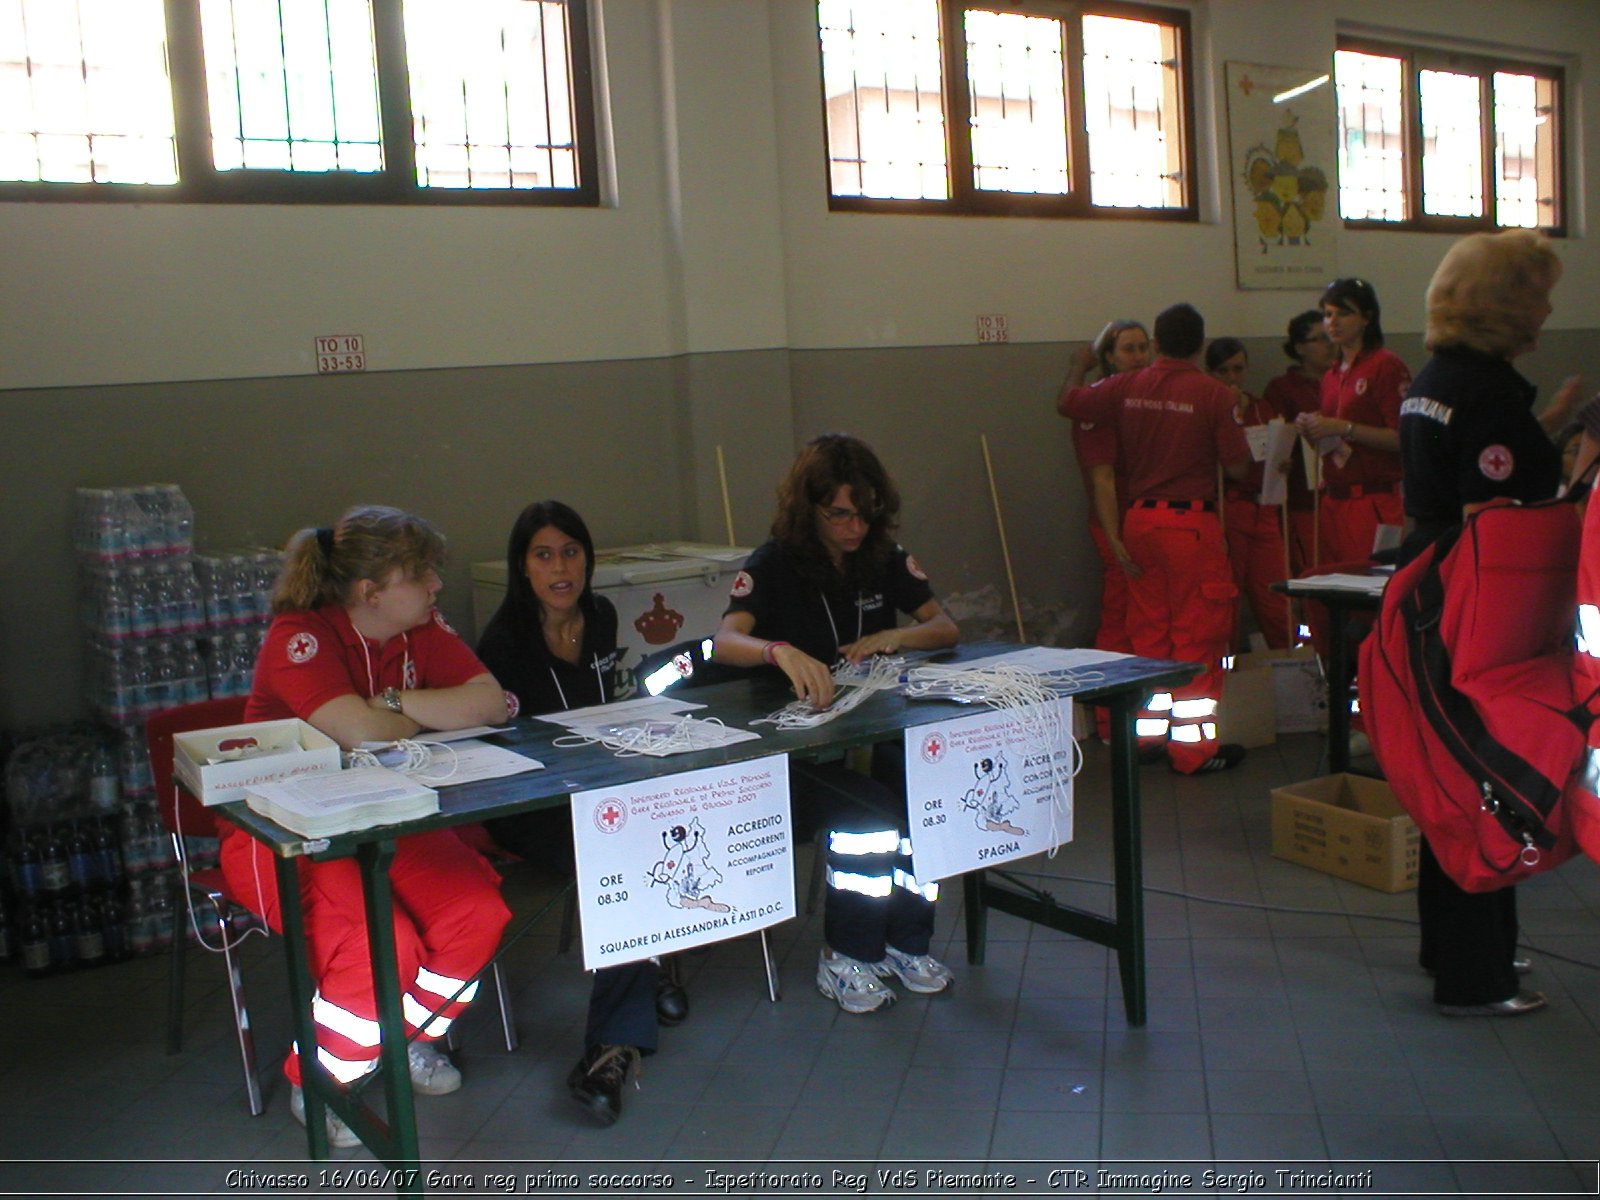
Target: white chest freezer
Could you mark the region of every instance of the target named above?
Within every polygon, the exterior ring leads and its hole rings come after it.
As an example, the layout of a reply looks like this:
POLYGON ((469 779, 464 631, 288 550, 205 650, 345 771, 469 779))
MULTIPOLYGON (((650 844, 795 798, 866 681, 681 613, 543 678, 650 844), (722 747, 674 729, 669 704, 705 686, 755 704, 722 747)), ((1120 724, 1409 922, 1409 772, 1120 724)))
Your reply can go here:
MULTIPOLYGON (((592 586, 615 605, 618 616, 618 644, 627 650, 621 664, 630 669, 650 652, 691 638, 708 637, 714 632, 726 607, 731 582, 750 554, 750 548, 683 542, 662 542, 597 550, 592 586)), ((476 629, 481 632, 504 598, 506 563, 502 560, 472 564, 473 608, 476 629)))

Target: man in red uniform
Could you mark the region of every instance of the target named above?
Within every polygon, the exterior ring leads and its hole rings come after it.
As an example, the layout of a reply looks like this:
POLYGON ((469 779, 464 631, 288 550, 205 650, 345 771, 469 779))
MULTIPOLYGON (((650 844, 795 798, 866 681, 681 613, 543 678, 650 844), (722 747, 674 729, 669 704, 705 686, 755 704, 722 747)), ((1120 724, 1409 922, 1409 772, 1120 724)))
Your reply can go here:
POLYGON ((1121 373, 1086 388, 1081 382, 1090 364, 1078 356, 1058 399, 1058 412, 1073 419, 1113 423, 1117 432, 1119 475, 1127 480, 1129 507, 1123 519, 1122 540, 1140 572, 1129 580, 1128 630, 1137 655, 1196 662, 1207 668, 1189 684, 1150 698, 1137 726, 1143 744, 1150 746, 1166 723, 1166 750, 1172 769, 1185 774, 1226 769, 1244 760, 1243 747, 1217 742, 1216 714, 1222 687, 1221 664, 1233 632, 1237 594, 1217 512, 1218 463, 1231 479, 1243 478, 1250 460, 1247 441, 1232 415, 1233 394, 1199 369, 1198 360, 1205 338, 1203 317, 1190 304, 1177 304, 1163 311, 1154 324, 1158 361, 1143 370, 1121 373))

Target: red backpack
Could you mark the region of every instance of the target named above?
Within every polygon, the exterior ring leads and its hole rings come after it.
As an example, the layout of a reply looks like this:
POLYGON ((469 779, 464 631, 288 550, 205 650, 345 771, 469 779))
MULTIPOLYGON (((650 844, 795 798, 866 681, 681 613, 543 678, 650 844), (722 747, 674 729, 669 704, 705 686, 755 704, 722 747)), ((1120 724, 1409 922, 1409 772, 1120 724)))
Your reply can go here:
POLYGON ((1574 694, 1572 645, 1581 529, 1573 497, 1524 506, 1501 500, 1475 513, 1396 574, 1385 591, 1378 622, 1360 650, 1359 687, 1367 734, 1397 798, 1415 820, 1445 872, 1469 893, 1495 890, 1562 863, 1577 849, 1562 794, 1583 759, 1593 716, 1574 694))

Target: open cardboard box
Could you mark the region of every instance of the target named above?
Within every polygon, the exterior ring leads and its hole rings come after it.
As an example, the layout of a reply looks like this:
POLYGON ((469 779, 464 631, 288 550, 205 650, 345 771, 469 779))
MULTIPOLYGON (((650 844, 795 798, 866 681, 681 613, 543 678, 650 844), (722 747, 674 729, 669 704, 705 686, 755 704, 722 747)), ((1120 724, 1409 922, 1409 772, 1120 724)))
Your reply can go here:
POLYGON ((1384 780, 1343 773, 1274 788, 1271 803, 1272 855, 1390 893, 1416 887, 1421 833, 1384 780))
POLYGON ((174 737, 174 774, 177 780, 206 806, 244 800, 247 790, 254 785, 290 777, 339 770, 341 765, 339 745, 302 720, 292 718, 178 733, 174 737), (235 743, 252 743, 264 751, 279 751, 215 763, 208 760, 235 743))

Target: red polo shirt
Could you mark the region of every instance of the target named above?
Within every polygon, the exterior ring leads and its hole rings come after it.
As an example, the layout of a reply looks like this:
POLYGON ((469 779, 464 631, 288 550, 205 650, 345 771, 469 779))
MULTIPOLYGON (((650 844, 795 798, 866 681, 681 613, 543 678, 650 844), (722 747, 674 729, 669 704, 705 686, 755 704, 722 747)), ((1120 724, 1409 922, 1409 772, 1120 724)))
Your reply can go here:
MULTIPOLYGON (((1411 373, 1400 358, 1382 347, 1362 352, 1351 365, 1340 362, 1323 375, 1320 386, 1321 414, 1362 425, 1398 430, 1401 404, 1410 389, 1411 373)), ((1399 485, 1402 473, 1400 454, 1390 453, 1352 444, 1350 456, 1339 466, 1335 454, 1324 457, 1325 482, 1376 487, 1399 485)))

